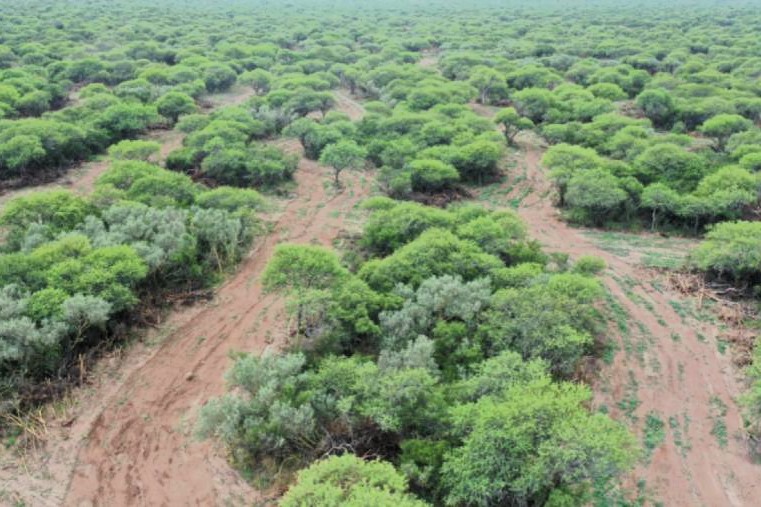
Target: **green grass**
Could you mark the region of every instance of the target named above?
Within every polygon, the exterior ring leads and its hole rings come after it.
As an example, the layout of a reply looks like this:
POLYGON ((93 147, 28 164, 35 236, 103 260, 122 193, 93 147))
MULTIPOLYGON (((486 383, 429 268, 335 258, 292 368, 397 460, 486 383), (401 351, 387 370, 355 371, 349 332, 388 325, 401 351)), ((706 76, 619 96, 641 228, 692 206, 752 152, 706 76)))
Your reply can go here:
POLYGON ((652 411, 647 414, 645 420, 645 424, 643 436, 643 441, 645 453, 645 458, 648 462, 652 455, 653 451, 663 443, 666 435, 665 424, 660 418, 657 412, 652 411))
POLYGON ((596 242, 600 248, 620 257, 628 257, 633 251, 641 255, 641 264, 647 267, 653 268, 675 270, 681 268, 684 264, 686 256, 692 244, 690 240, 679 238, 667 238, 651 235, 609 231, 585 231, 585 235, 596 242))
POLYGON ((634 413, 640 405, 641 403, 638 397, 638 383, 631 369, 629 372, 629 380, 625 388, 625 393, 624 398, 617 403, 618 408, 625 414, 630 421, 636 422, 637 417, 634 413))
POLYGON ((686 456, 687 452, 691 451, 691 445, 687 433, 689 426, 689 418, 685 413, 683 416, 684 423, 682 426, 678 415, 670 416, 668 421, 675 446, 679 449, 682 456, 686 456))
POLYGON ((642 257, 641 262, 643 266, 650 268, 672 270, 678 270, 684 266, 686 258, 686 254, 671 254, 660 252, 647 252, 642 257))
POLYGON ((728 443, 728 439, 727 428, 725 418, 728 406, 717 396, 712 396, 709 401, 711 410, 711 414, 712 426, 711 433, 716 439, 721 448, 725 448, 728 443))
POLYGON ((679 316, 683 324, 686 320, 689 314, 689 312, 682 303, 672 300, 669 303, 669 304, 679 316))

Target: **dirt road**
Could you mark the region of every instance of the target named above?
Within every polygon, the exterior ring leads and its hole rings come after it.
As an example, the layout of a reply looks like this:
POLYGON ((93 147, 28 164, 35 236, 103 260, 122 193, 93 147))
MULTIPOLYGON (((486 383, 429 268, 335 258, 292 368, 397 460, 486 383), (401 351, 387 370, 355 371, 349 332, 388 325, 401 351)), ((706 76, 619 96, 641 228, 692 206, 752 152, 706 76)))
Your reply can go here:
MULTIPOLYGON (((735 400, 743 389, 729 354, 723 351, 721 324, 714 319, 710 311, 697 309, 694 298, 684 296, 673 290, 657 273, 642 266, 642 251, 650 245, 669 241, 653 235, 621 235, 630 244, 614 248, 598 240, 599 234, 569 226, 560 219, 558 210, 553 206, 551 185, 540 163, 544 151, 534 136, 522 136, 507 183, 509 190, 502 203, 517 199, 517 210, 529 227, 530 235, 540 241, 547 251, 568 252, 573 259, 583 255, 593 255, 604 259, 607 265, 603 281, 616 302, 617 328, 611 330, 619 349, 611 364, 603 367, 595 386, 597 406, 609 411, 614 417, 627 423, 640 438, 645 452, 631 480, 631 485, 644 478, 648 499, 669 506, 758 506, 760 467, 752 463, 742 438, 742 424, 735 400)), ((492 109, 481 107, 474 108, 481 114, 491 116, 492 109)), ((679 248, 684 248, 685 241, 671 240, 679 248)))
POLYGON ((224 457, 207 443, 193 442, 191 432, 197 409, 210 398, 224 393, 223 375, 231 364, 230 351, 260 351, 285 344, 287 328, 282 299, 263 293, 259 278, 276 245, 282 242, 317 243, 330 246, 344 227, 346 216, 369 190, 356 176, 345 191, 334 195, 323 185, 329 178, 329 170, 303 158, 296 174, 297 187, 294 198, 287 202, 271 233, 259 243, 237 272, 219 291, 215 301, 198 311, 175 331, 147 362, 132 373, 116 396, 106 402, 78 456, 76 469, 64 504, 69 505, 91 504, 96 505, 213 505, 227 502, 248 504, 259 495, 229 468, 224 457))
MULTIPOLYGON (((250 504, 260 496, 229 466, 224 455, 207 442, 198 442, 191 436, 197 409, 210 398, 224 392, 224 372, 231 366, 230 351, 262 351, 268 347, 277 347, 286 342, 287 326, 283 300, 263 293, 258 279, 276 244, 283 242, 316 243, 331 246, 341 231, 353 224, 351 214, 358 202, 370 193, 372 175, 348 174, 344 176, 345 189, 337 194, 329 184, 332 171, 302 157, 295 175, 296 185, 290 198, 282 202, 279 210, 273 213, 273 227, 266 237, 261 238, 236 272, 219 290, 213 302, 173 312, 161 326, 127 351, 122 359, 115 357, 101 366, 105 373, 94 377, 93 384, 73 397, 76 404, 62 420, 50 421, 50 439, 45 448, 23 463, 4 461, 0 464, 0 502, 24 500, 32 506, 83 505, 93 506, 228 505, 250 504)), ((151 135, 163 142, 162 153, 169 151, 166 144, 180 145, 183 137, 171 131, 157 131, 151 135)), ((74 186, 86 192, 98 176, 91 171, 82 171, 74 186)), ((363 111, 349 97, 338 100, 338 108, 355 117, 363 111)), ((216 102, 224 106, 247 98, 249 91, 216 102)), ((278 141, 287 151, 300 151, 297 141, 278 141)))

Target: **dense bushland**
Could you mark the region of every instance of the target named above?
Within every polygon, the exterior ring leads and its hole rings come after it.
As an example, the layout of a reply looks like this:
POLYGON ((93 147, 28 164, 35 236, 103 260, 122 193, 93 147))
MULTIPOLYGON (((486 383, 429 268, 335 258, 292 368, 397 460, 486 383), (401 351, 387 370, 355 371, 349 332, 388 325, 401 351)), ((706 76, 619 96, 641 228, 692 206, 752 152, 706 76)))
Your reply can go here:
POLYGON ((124 333, 123 324, 137 320, 141 308, 162 303, 162 295, 174 292, 189 292, 209 286, 243 255, 259 228, 255 213, 264 201, 255 191, 222 187, 211 190, 193 183, 189 178, 142 161, 118 161, 98 180, 94 194, 86 198, 61 190, 40 192, 8 202, 0 215, 0 223, 5 233, 0 260, 0 394, 3 414, 56 393, 56 386, 77 378, 80 353, 85 355, 114 337, 124 333))
POLYGON ((625 429, 604 415, 589 413, 590 390, 570 381, 581 358, 592 353, 601 330, 597 305, 603 300, 603 288, 590 272, 599 267, 588 261, 577 268, 548 257, 526 237, 525 227, 512 212, 490 212, 473 205, 443 210, 376 197, 366 204, 371 213, 353 258, 360 259, 353 270, 345 267, 333 251, 317 246, 280 245, 264 274, 264 286, 288 294, 300 342, 293 351, 282 355, 240 354, 227 378, 235 391, 204 406, 199 433, 223 440, 238 466, 265 475, 284 466, 305 465, 325 455, 374 456, 393 463, 400 472, 383 463, 365 463, 346 456, 319 461, 304 472, 283 500, 287 506, 330 498, 353 500, 359 495, 416 506, 419 502, 404 494, 406 482, 419 497, 434 504, 471 505, 560 502, 576 505, 589 501, 593 492, 604 494, 632 463, 636 446, 625 429), (372 466, 394 486, 374 485, 369 476, 372 466))

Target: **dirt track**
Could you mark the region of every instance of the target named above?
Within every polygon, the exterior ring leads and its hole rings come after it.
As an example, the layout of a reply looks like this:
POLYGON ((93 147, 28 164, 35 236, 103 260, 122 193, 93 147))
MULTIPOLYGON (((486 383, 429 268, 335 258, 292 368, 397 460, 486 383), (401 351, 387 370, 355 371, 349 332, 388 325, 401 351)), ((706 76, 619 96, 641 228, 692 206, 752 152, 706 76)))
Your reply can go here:
MULTIPOLYGON (((297 174, 296 196, 285 204, 272 233, 262 240, 236 273, 221 289, 214 303, 177 312, 161 327, 168 336, 159 347, 136 346, 120 369, 122 378, 101 380, 79 409, 78 415, 48 454, 43 473, 27 480, 8 468, 0 470, 0 477, 32 505, 198 505, 251 503, 258 495, 231 470, 218 450, 189 437, 197 408, 210 397, 224 392, 222 376, 229 366, 229 350, 260 350, 283 343, 286 335, 283 302, 262 292, 257 278, 276 244, 283 241, 331 243, 345 225, 345 216, 368 191, 366 181, 353 177, 344 193, 330 197, 322 184, 329 178, 326 169, 303 159, 297 174), (77 462, 74 476, 70 476, 73 455, 77 462)), ((741 423, 734 399, 742 390, 728 356, 718 352, 717 340, 721 333, 718 324, 676 311, 693 303, 661 283, 657 276, 641 267, 638 255, 623 256, 603 247, 583 230, 566 226, 552 205, 550 184, 539 163, 543 152, 534 139, 520 137, 521 149, 515 156, 518 167, 505 185, 513 185, 504 199, 519 198, 518 210, 535 237, 549 250, 602 257, 608 265, 603 281, 626 315, 628 331, 611 330, 620 348, 610 366, 604 366, 595 387, 597 407, 606 406, 613 416, 627 423, 641 438, 649 414, 664 422, 664 440, 638 465, 630 484, 644 478, 651 501, 661 501, 665 506, 698 505, 757 506, 759 468, 751 462, 739 434, 741 423), (714 433, 718 419, 725 422, 726 443, 721 443, 714 433), (717 399, 727 408, 724 416, 716 417, 717 399), (525 177, 518 183, 514 175, 522 168, 525 177)), ((337 107, 356 119, 362 108, 347 93, 336 93, 337 107)), ((473 106, 478 113, 491 116, 493 108, 473 106)))
MULTIPOLYGON (((329 184, 331 170, 302 158, 295 176, 296 184, 293 194, 272 217, 274 224, 267 236, 260 239, 236 272, 219 290, 213 302, 174 312, 158 329, 128 351, 125 358, 112 358, 113 365, 100 365, 105 372, 94 379, 94 384, 74 398, 78 405, 62 420, 51 421, 48 446, 19 468, 5 459, 0 470, 0 501, 24 499, 29 505, 89 505, 94 506, 251 504, 259 495, 229 466, 223 454, 208 443, 196 442, 191 434, 197 410, 208 398, 224 393, 224 373, 230 366, 230 351, 262 351, 269 346, 278 347, 286 341, 287 323, 282 299, 263 293, 258 279, 276 244, 283 242, 314 243, 330 246, 347 224, 350 213, 361 199, 369 194, 372 177, 358 174, 344 174, 345 190, 337 194, 329 184)), ((100 172, 82 169, 71 187, 89 190, 100 172)), ((162 154, 169 151, 165 144, 180 145, 183 137, 172 131, 157 131, 150 136, 163 142, 162 154)), ((361 106, 349 97, 338 97, 337 107, 355 119, 362 114, 361 106)), ((241 102, 251 94, 246 90, 216 99, 215 106, 241 102)), ((286 151, 301 151, 296 141, 277 141, 286 151)))
POLYGON ((64 504, 75 506, 86 500, 95 505, 208 505, 246 499, 247 504, 258 495, 228 467, 224 457, 208 444, 194 442, 190 434, 196 411, 207 400, 224 392, 223 375, 230 366, 229 352, 234 350, 261 351, 269 346, 277 347, 285 342, 287 329, 282 299, 263 293, 259 278, 276 245, 284 241, 330 245, 343 228, 345 216, 368 191, 355 177, 346 190, 331 196, 323 185, 329 179, 329 172, 318 164, 302 159, 296 175, 296 196, 287 203, 272 232, 259 243, 235 275, 220 289, 214 302, 198 310, 177 329, 146 363, 132 373, 116 397, 106 402, 79 455, 77 466, 64 504))
MULTIPOLYGON (((595 386, 597 407, 605 406, 614 417, 625 422, 644 441, 647 423, 657 419, 663 423, 664 441, 653 449, 651 456, 642 458, 629 483, 633 490, 637 480, 645 479, 650 502, 660 501, 666 506, 758 506, 760 467, 752 463, 742 437, 742 424, 735 400, 742 390, 738 374, 731 363, 730 356, 719 351, 720 326, 704 315, 683 310, 694 307, 694 300, 672 290, 654 271, 643 268, 639 255, 622 255, 602 247, 585 230, 571 227, 561 220, 551 201, 552 188, 540 163, 543 150, 534 136, 524 136, 520 138, 520 150, 514 155, 516 166, 507 184, 511 185, 522 170, 521 180, 511 188, 507 198, 522 198, 517 211, 527 223, 532 237, 540 241, 547 251, 567 252, 574 259, 582 255, 593 255, 604 259, 608 267, 603 277, 604 283, 625 314, 628 328, 626 332, 611 328, 619 347, 612 364, 603 367, 595 386), (726 425, 726 443, 720 443, 718 422, 726 425)), ((475 106, 477 112, 491 117, 491 108, 475 106)), ((643 242, 659 240, 657 236, 642 235, 643 242)))

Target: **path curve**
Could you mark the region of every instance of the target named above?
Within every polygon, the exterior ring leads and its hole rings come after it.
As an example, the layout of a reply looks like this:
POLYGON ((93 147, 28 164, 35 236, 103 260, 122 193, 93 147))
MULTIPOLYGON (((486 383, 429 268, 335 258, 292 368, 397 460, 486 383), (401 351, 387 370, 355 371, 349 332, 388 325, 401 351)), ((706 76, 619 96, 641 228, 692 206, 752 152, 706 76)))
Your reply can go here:
MULTIPOLYGON (((670 288, 654 271, 644 268, 637 256, 622 256, 603 248, 591 238, 586 230, 569 226, 561 219, 559 210, 552 203, 553 188, 541 163, 544 150, 535 135, 519 135, 519 149, 514 156, 515 168, 506 185, 511 185, 522 168, 521 180, 513 186, 506 200, 524 195, 517 210, 528 226, 530 236, 540 242, 546 251, 569 253, 572 259, 588 254, 604 259, 608 267, 601 278, 603 283, 628 316, 629 332, 612 331, 619 348, 612 365, 602 367, 594 386, 596 405, 606 407, 614 417, 627 423, 642 441, 648 414, 656 416, 665 424, 665 443, 656 447, 650 459, 642 459, 628 482, 633 491, 638 479, 644 479, 654 499, 668 506, 719 506, 750 507, 758 504, 761 468, 752 462, 743 438, 742 420, 735 400, 743 390, 742 375, 732 366, 730 354, 721 354, 717 341, 723 332, 717 323, 684 316, 679 308, 690 308, 694 301, 670 288), (714 433, 717 421, 723 421, 726 426, 727 443, 722 446, 714 433), (635 410, 627 413, 620 404, 627 399, 640 403, 635 410), (725 415, 718 418, 719 404, 725 405, 725 415), (626 353, 633 348, 641 352, 626 353)), ((473 110, 485 116, 492 116, 494 108, 476 106, 473 110)), ((663 239, 654 235, 642 234, 642 238, 663 239)))
POLYGON ((64 503, 114 506, 207 505, 242 502, 249 503, 260 496, 228 466, 223 455, 208 442, 194 442, 190 434, 199 407, 209 399, 224 392, 223 374, 231 367, 230 351, 262 351, 268 347, 279 347, 286 342, 284 306, 280 298, 263 292, 260 276, 276 245, 282 242, 315 243, 330 246, 343 229, 345 217, 370 190, 355 175, 345 191, 330 196, 323 185, 329 179, 329 170, 303 158, 295 175, 297 183, 296 196, 288 202, 270 234, 254 249, 238 271, 219 291, 214 301, 199 311, 177 329, 146 363, 132 373, 117 396, 107 402, 94 424, 77 459, 78 463, 64 503))

